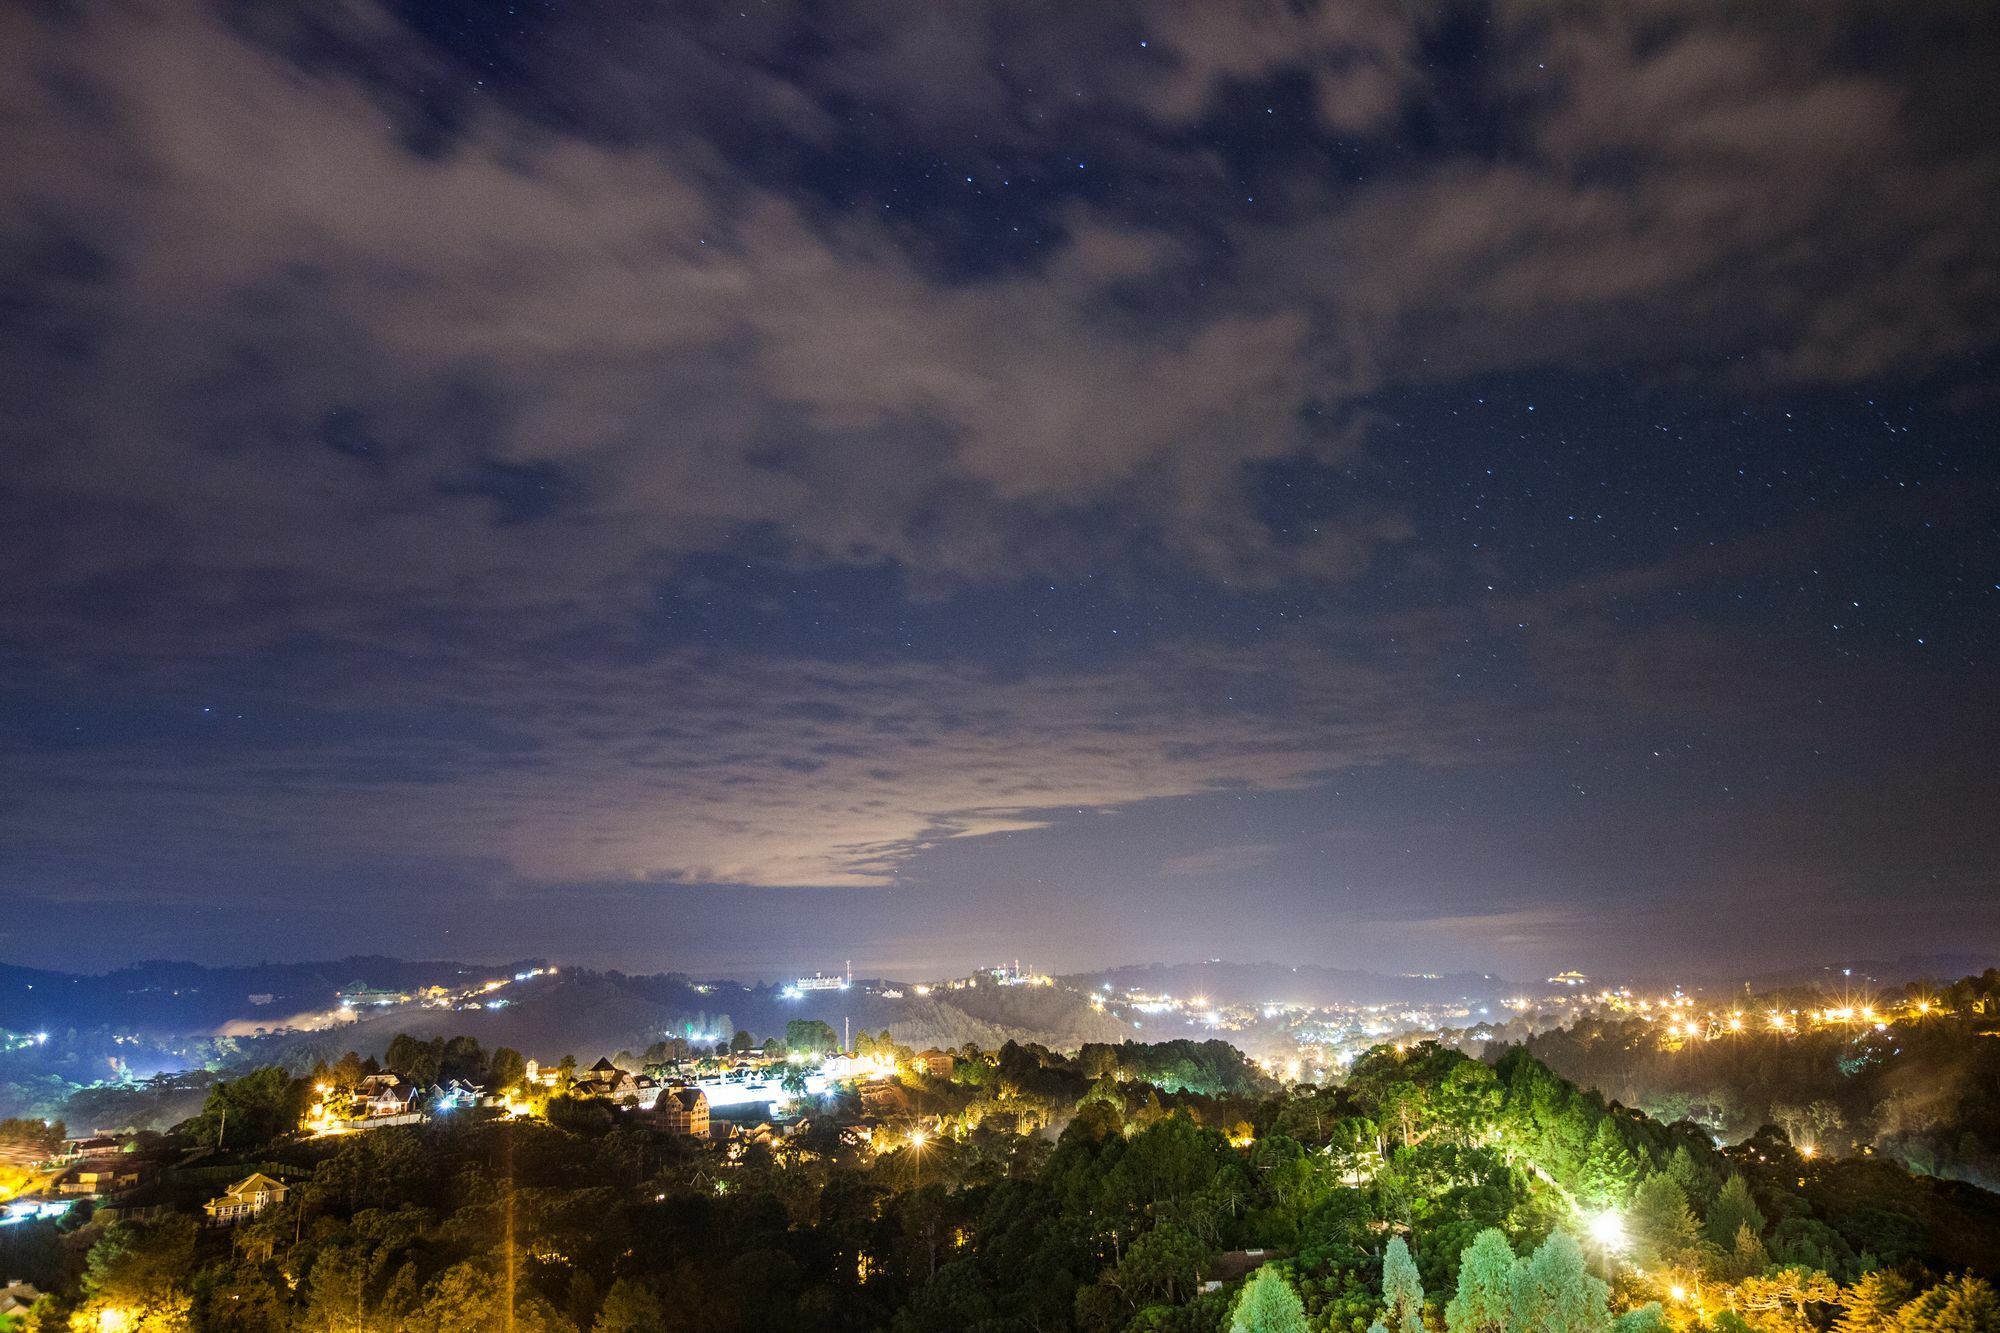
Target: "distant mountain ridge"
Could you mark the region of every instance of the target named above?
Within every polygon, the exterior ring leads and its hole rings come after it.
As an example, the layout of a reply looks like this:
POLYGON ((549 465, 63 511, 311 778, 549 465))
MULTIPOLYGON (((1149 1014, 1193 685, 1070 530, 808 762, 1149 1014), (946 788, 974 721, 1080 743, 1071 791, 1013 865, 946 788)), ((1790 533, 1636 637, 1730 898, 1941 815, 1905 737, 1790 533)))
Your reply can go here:
POLYGON ((538 958, 498 964, 467 963, 451 960, 405 960, 377 955, 355 955, 335 960, 219 966, 169 961, 139 962, 100 974, 73 973, 0 964, 0 1028, 21 1031, 83 1029, 107 1026, 154 1036, 209 1033, 231 1022, 334 1008, 336 991, 359 980, 380 988, 397 989, 505 976, 543 963, 538 958), (270 997, 257 1004, 250 996, 270 997))

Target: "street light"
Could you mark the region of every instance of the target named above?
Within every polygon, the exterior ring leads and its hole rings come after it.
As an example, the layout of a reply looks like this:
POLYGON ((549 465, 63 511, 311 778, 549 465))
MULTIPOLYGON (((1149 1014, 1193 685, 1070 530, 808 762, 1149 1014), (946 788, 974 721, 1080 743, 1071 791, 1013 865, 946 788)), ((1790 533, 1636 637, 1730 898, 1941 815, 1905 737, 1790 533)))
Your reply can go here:
POLYGON ((1595 1214, 1588 1220, 1587 1227, 1590 1235, 1594 1241, 1609 1253, 1620 1251, 1625 1247, 1627 1240, 1622 1217, 1614 1210, 1608 1209, 1595 1214))

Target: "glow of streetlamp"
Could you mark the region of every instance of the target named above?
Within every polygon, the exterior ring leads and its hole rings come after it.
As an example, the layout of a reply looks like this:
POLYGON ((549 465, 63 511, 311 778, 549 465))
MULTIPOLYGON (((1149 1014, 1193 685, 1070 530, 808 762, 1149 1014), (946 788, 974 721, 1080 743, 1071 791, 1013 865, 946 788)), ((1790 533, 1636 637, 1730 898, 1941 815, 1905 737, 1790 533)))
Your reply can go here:
POLYGON ((1586 1226, 1592 1239, 1607 1251, 1623 1250, 1627 1240, 1622 1217, 1614 1210, 1607 1209, 1591 1216, 1586 1226))

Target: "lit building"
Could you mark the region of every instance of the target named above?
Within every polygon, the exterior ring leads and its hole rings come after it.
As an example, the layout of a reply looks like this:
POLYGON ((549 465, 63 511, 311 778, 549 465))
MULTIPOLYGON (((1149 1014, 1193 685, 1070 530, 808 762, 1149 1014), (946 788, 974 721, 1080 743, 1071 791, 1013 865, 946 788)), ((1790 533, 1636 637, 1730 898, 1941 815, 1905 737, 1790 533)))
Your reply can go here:
POLYGON ((657 1104, 662 1126, 667 1132, 705 1138, 710 1134, 710 1111, 707 1096, 698 1088, 676 1088, 668 1090, 661 1095, 657 1104))
POLYGON ((258 1216, 265 1208, 282 1203, 288 1191, 285 1184, 261 1173, 255 1173, 232 1185, 221 1195, 204 1204, 204 1211, 212 1225, 229 1225, 258 1216))

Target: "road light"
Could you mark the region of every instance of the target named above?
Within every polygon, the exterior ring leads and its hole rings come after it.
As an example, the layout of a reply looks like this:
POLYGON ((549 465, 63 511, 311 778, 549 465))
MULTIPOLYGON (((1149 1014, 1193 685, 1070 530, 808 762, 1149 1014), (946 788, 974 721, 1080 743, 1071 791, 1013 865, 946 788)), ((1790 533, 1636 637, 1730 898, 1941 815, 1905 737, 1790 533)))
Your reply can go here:
POLYGON ((1614 1253, 1623 1249, 1627 1242, 1623 1219, 1617 1211, 1608 1209, 1592 1215, 1587 1222, 1587 1229, 1592 1239, 1608 1253, 1614 1253))

